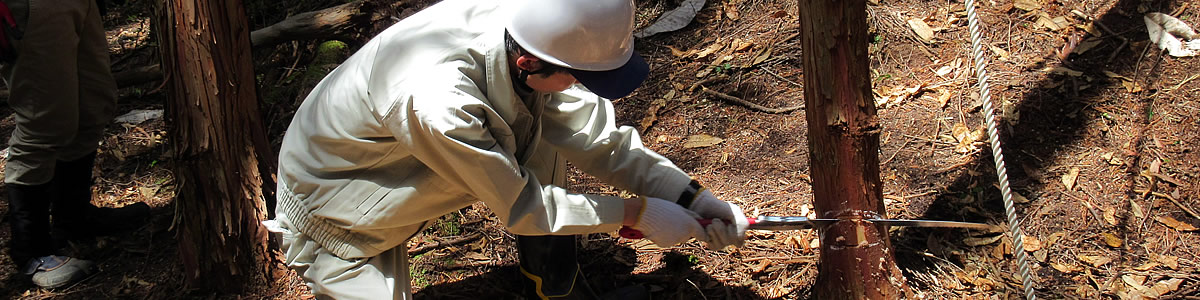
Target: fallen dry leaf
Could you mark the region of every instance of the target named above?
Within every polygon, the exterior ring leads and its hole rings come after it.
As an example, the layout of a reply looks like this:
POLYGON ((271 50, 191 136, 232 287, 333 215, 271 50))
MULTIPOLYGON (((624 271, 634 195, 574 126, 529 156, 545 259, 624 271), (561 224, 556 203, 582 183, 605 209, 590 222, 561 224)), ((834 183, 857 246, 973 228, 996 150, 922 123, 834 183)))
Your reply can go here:
POLYGON ((1123 160, 1119 157, 1113 152, 1109 152, 1104 154, 1103 153, 1102 157, 1106 163, 1111 164, 1109 165, 1119 166, 1124 164, 1123 160))
POLYGON ((1078 28, 1082 29, 1090 34, 1094 37, 1103 37, 1103 32, 1096 27, 1094 22, 1089 22, 1086 24, 1080 24, 1074 25, 1078 28))
POLYGON ((1083 75, 1083 72, 1071 69, 1066 67, 1060 66, 1055 66, 1053 67, 1048 67, 1041 70, 1044 72, 1048 72, 1052 74, 1061 75, 1065 75, 1073 77, 1078 77, 1083 75))
POLYGON ((728 19, 736 21, 740 19, 740 14, 738 10, 737 4, 742 1, 738 0, 732 0, 728 1, 724 1, 724 11, 725 15, 728 19))
POLYGON ((1070 26, 1070 22, 1064 17, 1066 16, 1052 17, 1048 14, 1044 12, 1039 12, 1038 18, 1035 22, 1035 27, 1041 29, 1047 29, 1050 31, 1057 31, 1061 30, 1070 26))
POLYGON ((918 36, 923 42, 927 43, 931 43, 933 39, 934 32, 930 26, 927 23, 920 19, 909 19, 907 22, 910 27, 918 36))
POLYGON ((760 51, 758 55, 755 56, 750 66, 754 66, 759 64, 765 61, 770 58, 771 55, 773 50, 773 47, 768 47, 760 51))
POLYGON ((939 103, 939 108, 945 108, 948 103, 948 101, 952 98, 953 94, 953 92, 949 90, 944 90, 938 95, 937 99, 938 105, 939 103))
POLYGON ((1153 254, 1153 253, 1149 256, 1156 262, 1162 265, 1172 269, 1179 269, 1178 261, 1180 259, 1176 256, 1167 255, 1163 254, 1153 254))
POLYGON ((1029 252, 1033 252, 1042 249, 1042 243, 1035 237, 1028 235, 1023 235, 1023 247, 1025 251, 1029 252))
POLYGON ((1133 93, 1137 93, 1143 91, 1143 89, 1140 84, 1137 83, 1132 81, 1122 81, 1122 85, 1128 92, 1133 93))
POLYGON ((1055 262, 1051 262, 1050 265, 1055 269, 1063 273, 1072 273, 1081 270, 1082 268, 1078 266, 1073 265, 1069 265, 1055 262))
POLYGON ((1052 233, 1046 240, 1046 241, 1043 245, 1043 247, 1048 248, 1052 247, 1053 245, 1063 238, 1066 234, 1063 230, 1058 232, 1052 233))
POLYGON ((1133 270, 1143 271, 1147 271, 1152 269, 1155 267, 1159 266, 1159 264, 1155 262, 1148 262, 1133 268, 1135 269, 1133 270))
POLYGON ((1067 173, 1062 176, 1061 180, 1067 190, 1070 191, 1074 189, 1076 181, 1080 173, 1080 169, 1076 167, 1072 167, 1067 173))
POLYGON ((1129 81, 1133 80, 1126 77, 1118 74, 1107 70, 1101 72, 1109 78, 1119 79, 1129 81))
POLYGON ((964 123, 958 123, 953 126, 952 131, 953 136, 958 142, 954 152, 963 154, 973 152, 977 147, 975 147, 975 142, 979 141, 983 134, 982 130, 971 131, 964 123))
POLYGON ((1013 7, 1019 9, 1026 11, 1032 11, 1040 9, 1042 6, 1042 0, 1015 0, 1013 3, 1013 7))
POLYGON ((691 50, 687 51, 679 50, 678 48, 668 45, 667 44, 667 48, 669 48, 673 56, 678 57, 684 57, 689 56, 696 53, 696 50, 691 50))
POLYGON ((1103 211, 1103 217, 1105 221, 1111 225, 1117 225, 1118 220, 1117 222, 1115 215, 1115 209, 1111 207, 1106 207, 1103 211))
POLYGON ((1123 242, 1121 238, 1111 233, 1105 233, 1101 234, 1102 239, 1105 244, 1109 246, 1114 248, 1118 248, 1122 246, 1123 242))
POLYGON ((1132 288, 1136 289, 1145 288, 1143 284, 1145 280, 1146 276, 1142 275, 1125 274, 1121 276, 1122 281, 1132 288))
POLYGON ((1009 52, 995 45, 989 45, 989 48, 1003 60, 1005 61, 1008 60, 1009 56, 1009 52))
POLYGON ((685 148, 697 148, 713 146, 718 144, 724 141, 723 139, 704 134, 694 135, 688 137, 683 146, 685 148))
POLYGON ((1000 240, 1003 235, 993 235, 995 236, 976 237, 972 237, 964 238, 963 243, 969 246, 979 246, 991 244, 996 242, 1000 240))
POLYGON ((462 257, 470 260, 481 261, 490 261, 491 257, 485 254, 478 252, 469 252, 462 256, 462 257))
POLYGON ((1156 298, 1178 289, 1183 280, 1179 278, 1173 278, 1171 279, 1165 280, 1155 283, 1151 290, 1153 290, 1154 294, 1152 297, 1156 298))
POLYGON ((658 113, 674 95, 674 90, 670 90, 667 95, 662 98, 656 99, 653 101, 648 109, 645 117, 641 119, 639 123, 640 127, 640 131, 644 132, 657 121, 658 113))
POLYGON ((1138 201, 1131 200, 1130 203, 1130 209, 1132 212, 1135 218, 1139 219, 1143 219, 1144 217, 1143 209, 1142 209, 1141 205, 1136 202, 1138 201))
POLYGON ((1104 256, 1079 255, 1078 255, 1077 258, 1082 261, 1094 267, 1099 267, 1113 260, 1109 258, 1104 256))
POLYGON ((1013 190, 1012 194, 1012 198, 1013 202, 1020 204, 1028 203, 1031 201, 1030 200, 1021 194, 1013 190))
POLYGON ((1162 164, 1162 160, 1157 158, 1156 159, 1152 161, 1150 166, 1149 167, 1146 171, 1150 172, 1151 173, 1160 173, 1162 164))
POLYGON ((1103 40, 1098 38, 1090 38, 1081 42, 1072 50, 1072 54, 1083 54, 1099 45, 1103 40))
POLYGON ((736 52, 740 52, 744 51, 748 49, 754 45, 754 42, 750 41, 745 41, 739 38, 736 38, 732 43, 731 45, 732 49, 736 52))
POLYGON ((722 49, 727 44, 718 41, 713 43, 706 47, 702 50, 696 53, 696 59, 702 59, 722 49))
POLYGON ((1190 224, 1179 221, 1174 218, 1170 216, 1155 216, 1154 219, 1178 231, 1185 232, 1198 230, 1199 229, 1190 224))

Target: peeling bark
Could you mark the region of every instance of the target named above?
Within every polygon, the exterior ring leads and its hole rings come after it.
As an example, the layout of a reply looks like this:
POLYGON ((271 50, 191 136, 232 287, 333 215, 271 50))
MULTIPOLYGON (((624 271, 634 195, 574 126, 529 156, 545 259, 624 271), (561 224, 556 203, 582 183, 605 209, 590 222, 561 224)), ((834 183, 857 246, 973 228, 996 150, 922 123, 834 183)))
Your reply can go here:
POLYGON ((266 217, 266 203, 274 192, 273 170, 275 157, 268 144, 258 107, 249 33, 244 7, 240 0, 160 0, 156 6, 157 27, 162 55, 162 69, 168 79, 166 112, 172 150, 175 158, 174 171, 178 187, 174 225, 177 231, 180 257, 188 284, 196 288, 229 292, 239 291, 269 273, 267 234, 259 222, 266 217))

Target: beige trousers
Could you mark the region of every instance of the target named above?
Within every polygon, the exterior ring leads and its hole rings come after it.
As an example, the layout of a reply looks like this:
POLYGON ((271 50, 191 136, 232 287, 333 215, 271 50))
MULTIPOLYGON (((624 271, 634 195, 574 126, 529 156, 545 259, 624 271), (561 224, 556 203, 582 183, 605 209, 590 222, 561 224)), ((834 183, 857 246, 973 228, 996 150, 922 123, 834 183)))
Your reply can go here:
POLYGON ((95 0, 5 0, 19 19, 27 19, 21 26, 23 37, 15 43, 18 57, 14 63, 4 65, 2 69, 10 91, 9 105, 14 110, 16 125, 9 142, 9 156, 5 171, 5 182, 29 185, 47 183, 53 176, 56 161, 72 161, 95 151, 103 135, 104 128, 114 115, 116 104, 116 85, 111 73, 107 43, 95 0))
MULTIPOLYGON (((405 300, 414 299, 411 290, 408 256, 406 243, 373 257, 344 259, 330 252, 306 235, 295 230, 286 215, 277 211, 275 222, 282 228, 281 248, 285 253, 285 264, 296 271, 318 299, 382 299, 405 300)), ((542 142, 526 164, 539 178, 545 178, 561 186, 566 183, 566 161, 548 144, 542 142)), ((428 216, 432 219, 440 216, 428 216)))
POLYGON ((410 288, 409 267, 407 249, 403 245, 384 252, 374 257, 344 259, 330 252, 306 235, 295 230, 284 214, 277 214, 276 220, 285 231, 282 235, 281 249, 285 251, 285 264, 296 271, 318 299, 358 299, 371 300, 382 299, 405 300, 413 299, 410 288))

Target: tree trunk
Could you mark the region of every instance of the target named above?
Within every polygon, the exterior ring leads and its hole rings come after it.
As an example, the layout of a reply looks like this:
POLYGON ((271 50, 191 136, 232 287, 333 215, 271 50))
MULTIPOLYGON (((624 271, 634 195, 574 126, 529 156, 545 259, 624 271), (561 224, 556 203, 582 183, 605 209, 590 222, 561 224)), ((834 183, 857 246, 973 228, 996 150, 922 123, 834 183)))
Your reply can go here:
POLYGON ((238 0, 159 0, 156 10, 163 71, 169 83, 167 87, 170 98, 166 106, 171 146, 175 161, 174 171, 178 185, 175 219, 181 261, 190 286, 225 292, 236 292, 259 280, 269 268, 267 234, 259 223, 266 216, 267 202, 274 192, 273 170, 274 158, 266 138, 257 102, 248 26, 243 4, 238 0))
POLYGON ((871 90, 867 45, 866 0, 829 1, 825 0, 802 0, 800 4, 800 24, 802 39, 804 78, 814 203, 819 218, 835 218, 844 220, 820 229, 821 246, 819 270, 815 293, 817 299, 903 299, 910 293, 904 277, 896 266, 885 226, 873 224, 862 219, 887 217, 882 197, 878 155, 880 126, 871 90))

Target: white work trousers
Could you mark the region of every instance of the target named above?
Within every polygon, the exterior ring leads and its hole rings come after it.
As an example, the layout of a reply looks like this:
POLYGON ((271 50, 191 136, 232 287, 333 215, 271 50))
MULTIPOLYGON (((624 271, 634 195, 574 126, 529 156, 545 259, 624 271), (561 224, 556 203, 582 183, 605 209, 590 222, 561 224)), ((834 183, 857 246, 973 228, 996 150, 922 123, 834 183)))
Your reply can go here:
POLYGON ((384 252, 374 257, 364 258, 344 259, 323 248, 308 236, 295 230, 285 216, 280 214, 276 219, 285 231, 282 235, 281 249, 286 253, 285 263, 290 268, 294 269, 304 280, 318 299, 383 299, 406 300, 413 299, 411 294, 407 250, 403 245, 384 252))
MULTIPOLYGON (((330 252, 308 236, 297 231, 282 212, 277 212, 276 222, 283 228, 281 249, 286 253, 285 264, 299 274, 318 299, 362 299, 377 300, 382 299, 405 300, 413 299, 410 283, 408 257, 406 243, 373 257, 344 259, 330 252)), ((563 186, 566 182, 566 161, 554 151, 550 145, 542 142, 526 165, 538 178, 549 178, 555 185, 563 186)))

